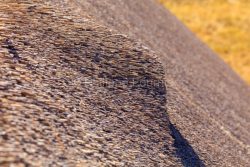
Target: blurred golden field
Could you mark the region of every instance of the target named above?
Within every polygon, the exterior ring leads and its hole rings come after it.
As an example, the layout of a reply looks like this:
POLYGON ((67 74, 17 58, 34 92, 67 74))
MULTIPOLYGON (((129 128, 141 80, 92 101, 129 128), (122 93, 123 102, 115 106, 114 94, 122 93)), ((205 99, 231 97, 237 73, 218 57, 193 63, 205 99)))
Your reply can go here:
POLYGON ((159 0, 162 4, 172 11, 178 17, 193 31, 206 43, 222 57, 229 65, 249 83, 250 83, 250 0, 183 0, 159 0))

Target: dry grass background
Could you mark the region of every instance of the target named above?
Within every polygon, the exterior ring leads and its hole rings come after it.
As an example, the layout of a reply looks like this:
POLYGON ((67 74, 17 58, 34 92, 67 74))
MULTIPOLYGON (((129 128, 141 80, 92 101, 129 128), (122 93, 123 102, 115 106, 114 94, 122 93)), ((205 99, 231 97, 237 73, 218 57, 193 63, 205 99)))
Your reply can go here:
POLYGON ((194 0, 190 1, 186 0, 159 0, 163 5, 169 9, 187 25, 193 31, 205 42, 214 50, 244 79, 250 84, 250 37, 249 33, 250 29, 250 0, 194 0))

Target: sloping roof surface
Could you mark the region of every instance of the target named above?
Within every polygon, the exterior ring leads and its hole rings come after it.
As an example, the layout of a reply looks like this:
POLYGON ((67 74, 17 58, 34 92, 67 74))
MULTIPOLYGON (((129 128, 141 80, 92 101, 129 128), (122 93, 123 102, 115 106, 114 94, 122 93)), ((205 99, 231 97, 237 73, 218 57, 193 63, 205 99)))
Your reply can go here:
POLYGON ((173 16, 154 1, 132 0, 106 0, 102 1, 86 0, 63 1, 19 0, 3 0, 0 4, 0 61, 0 123, 1 127, 0 150, 0 164, 7 167, 9 164, 39 166, 158 166, 247 166, 249 162, 250 126, 249 87, 223 62, 188 30, 173 16))

